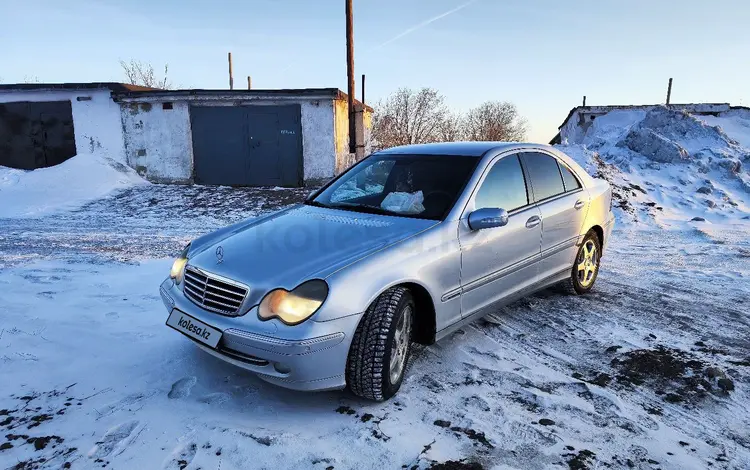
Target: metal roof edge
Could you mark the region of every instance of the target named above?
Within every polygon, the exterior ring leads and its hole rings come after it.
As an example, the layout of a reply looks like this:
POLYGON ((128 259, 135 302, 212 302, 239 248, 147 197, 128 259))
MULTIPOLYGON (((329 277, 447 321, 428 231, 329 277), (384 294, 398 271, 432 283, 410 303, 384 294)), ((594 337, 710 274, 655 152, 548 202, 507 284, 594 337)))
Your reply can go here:
POLYGON ((299 98, 323 97, 335 99, 340 91, 336 88, 308 88, 306 89, 252 89, 248 90, 208 89, 153 90, 133 92, 121 92, 113 94, 114 101, 126 100, 130 98, 171 98, 176 99, 181 98, 215 96, 219 95, 223 96, 241 98, 246 97, 250 98, 267 97, 301 97, 299 98))

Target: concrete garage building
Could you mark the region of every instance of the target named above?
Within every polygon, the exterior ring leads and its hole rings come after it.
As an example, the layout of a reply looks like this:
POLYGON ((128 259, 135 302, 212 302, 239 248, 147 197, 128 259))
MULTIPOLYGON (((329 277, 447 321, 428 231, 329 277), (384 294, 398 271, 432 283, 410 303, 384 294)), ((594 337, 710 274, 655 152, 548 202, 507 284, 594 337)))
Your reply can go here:
MULTIPOLYGON (((267 186, 297 186, 330 178, 355 162, 355 155, 349 154, 347 96, 338 89, 301 89, 297 90, 216 90, 140 91, 117 93, 114 98, 121 108, 127 163, 148 179, 157 182, 194 182, 200 184, 267 186)), ((370 120, 372 109, 357 103, 356 114, 360 158, 368 151, 370 120)))
POLYGON ((77 154, 99 153, 124 163, 125 153, 120 107, 112 98, 113 93, 143 90, 148 88, 116 83, 81 83, 71 84, 0 84, 0 165, 24 169, 42 168, 58 164, 77 154))
POLYGON ((251 186, 298 186, 317 183, 332 177, 369 152, 369 133, 372 109, 356 102, 357 153, 349 153, 347 95, 337 89, 258 90, 161 90, 116 83, 87 83, 82 84, 36 84, 0 85, 0 165, 30 169, 54 165, 76 154, 96 153, 127 164, 151 182, 251 186))

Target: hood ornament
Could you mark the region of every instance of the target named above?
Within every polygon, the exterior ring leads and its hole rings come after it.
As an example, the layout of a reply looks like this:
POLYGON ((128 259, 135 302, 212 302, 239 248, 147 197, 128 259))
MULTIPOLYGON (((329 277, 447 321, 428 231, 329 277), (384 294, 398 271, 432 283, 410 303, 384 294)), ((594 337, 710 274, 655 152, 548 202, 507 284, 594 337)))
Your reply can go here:
POLYGON ((217 260, 217 264, 221 264, 223 262, 224 254, 224 250, 222 246, 218 246, 215 252, 217 260))

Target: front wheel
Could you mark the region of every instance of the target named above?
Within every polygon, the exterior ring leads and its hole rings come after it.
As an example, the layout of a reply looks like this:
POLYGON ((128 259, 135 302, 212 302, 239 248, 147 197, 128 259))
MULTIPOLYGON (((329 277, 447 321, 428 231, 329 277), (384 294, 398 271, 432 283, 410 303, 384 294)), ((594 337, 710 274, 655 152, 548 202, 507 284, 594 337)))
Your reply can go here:
POLYGON ((412 328, 414 316, 414 302, 410 291, 403 287, 393 287, 380 295, 367 310, 360 322, 354 335, 348 356, 346 373, 348 386, 353 393, 361 397, 377 401, 383 401, 393 396, 399 389, 403 380, 411 351, 412 328))
POLYGON ((586 236, 577 253, 571 273, 571 277, 568 282, 572 291, 577 294, 584 294, 590 291, 593 287, 597 277, 600 265, 601 255, 601 243, 598 236, 595 231, 590 231, 586 236))

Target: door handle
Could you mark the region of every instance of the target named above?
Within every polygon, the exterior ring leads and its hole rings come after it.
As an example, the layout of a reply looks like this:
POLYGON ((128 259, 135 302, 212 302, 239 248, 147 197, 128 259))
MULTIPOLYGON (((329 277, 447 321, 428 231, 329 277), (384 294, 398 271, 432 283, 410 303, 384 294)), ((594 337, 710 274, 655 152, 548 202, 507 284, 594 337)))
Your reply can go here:
POLYGON ((537 226, 541 223, 541 218, 538 216, 531 216, 526 222, 525 226, 528 228, 533 228, 537 226))
POLYGON ((573 207, 577 210, 579 210, 584 207, 585 203, 585 201, 578 199, 573 207))

